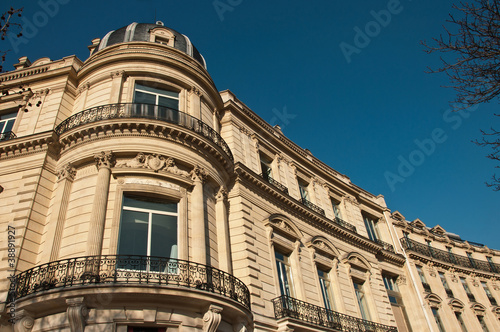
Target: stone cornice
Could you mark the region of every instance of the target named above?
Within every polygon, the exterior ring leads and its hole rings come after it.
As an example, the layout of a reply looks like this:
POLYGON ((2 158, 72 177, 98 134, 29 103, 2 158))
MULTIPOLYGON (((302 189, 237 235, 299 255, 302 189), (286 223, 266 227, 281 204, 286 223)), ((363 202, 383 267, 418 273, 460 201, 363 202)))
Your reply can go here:
MULTIPOLYGON (((374 243, 368 239, 356 233, 342 227, 332 221, 308 208, 295 199, 275 188, 259 176, 239 162, 235 164, 235 170, 236 182, 240 182, 245 184, 246 188, 253 190, 265 191, 266 195, 266 199, 279 206, 311 225, 336 237, 357 247, 361 248, 374 254, 383 251, 379 245, 374 243)), ((404 263, 404 258, 401 258, 400 255, 384 252, 383 257, 390 262, 395 262, 398 266, 401 259, 404 263)))
POLYGON ((3 161, 7 159, 45 151, 48 149, 50 144, 56 143, 58 139, 56 134, 52 131, 48 131, 40 133, 26 136, 0 142, 0 157, 3 161))
POLYGON ((204 137, 195 132, 174 124, 147 119, 142 119, 139 124, 135 118, 115 118, 87 124, 76 127, 60 135, 61 154, 71 147, 102 139, 113 137, 149 137, 162 139, 175 142, 191 148, 200 154, 205 155, 205 158, 212 158, 223 166, 226 171, 232 172, 233 164, 227 155, 216 145, 204 137))

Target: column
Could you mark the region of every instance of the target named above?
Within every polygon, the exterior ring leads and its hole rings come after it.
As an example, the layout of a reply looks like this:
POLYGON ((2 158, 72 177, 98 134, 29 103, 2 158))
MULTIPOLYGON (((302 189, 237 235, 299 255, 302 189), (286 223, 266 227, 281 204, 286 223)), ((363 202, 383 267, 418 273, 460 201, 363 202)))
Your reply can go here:
POLYGON ((42 262, 49 262, 56 261, 59 256, 60 245, 65 221, 71 188, 77 170, 69 163, 56 172, 58 178, 54 198, 53 212, 51 215, 49 222, 49 228, 47 234, 47 239, 53 239, 51 250, 43 254, 42 262))
POLYGON ((109 188, 110 181, 111 169, 114 165, 115 161, 114 154, 110 151, 102 152, 94 156, 98 170, 98 173, 92 211, 90 221, 89 233, 87 247, 87 256, 97 256, 101 254, 102 244, 105 222, 109 188))
POLYGON ((191 177, 194 182, 194 186, 191 195, 191 203, 192 239, 191 237, 193 251, 192 256, 195 263, 206 264, 206 232, 204 206, 203 181, 204 182, 207 176, 206 171, 197 165, 191 172, 191 177))
POLYGON ((225 189, 221 186, 219 190, 216 195, 216 216, 217 238, 219 258, 219 268, 227 273, 232 274, 229 231, 228 223, 227 208, 226 201, 227 203, 227 193, 225 189))

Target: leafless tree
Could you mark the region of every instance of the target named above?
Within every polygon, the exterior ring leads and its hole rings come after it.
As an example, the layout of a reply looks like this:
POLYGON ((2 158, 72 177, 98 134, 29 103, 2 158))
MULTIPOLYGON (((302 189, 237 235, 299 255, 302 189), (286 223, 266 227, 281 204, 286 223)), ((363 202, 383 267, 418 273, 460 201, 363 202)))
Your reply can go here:
MULTIPOLYGON (((431 44, 423 42, 427 53, 441 52, 442 67, 436 69, 430 69, 430 72, 445 72, 449 77, 452 86, 457 92, 453 105, 454 109, 463 109, 475 105, 496 100, 500 93, 500 0, 472 0, 468 2, 462 2, 452 7, 457 11, 456 15, 450 14, 445 34, 433 39, 431 44)), ((500 163, 500 132, 491 127, 490 131, 481 131, 483 136, 481 140, 474 141, 477 145, 490 148, 492 152, 486 157, 500 163)), ((486 184, 496 191, 500 191, 500 177, 494 174, 491 181, 486 184)), ((500 117, 500 114, 495 114, 495 117, 500 117)))
MULTIPOLYGON (((19 22, 15 22, 15 18, 21 17, 22 15, 23 8, 15 9, 12 6, 7 12, 3 13, 0 19, 0 38, 3 42, 9 34, 15 34, 17 38, 22 37, 22 26, 19 22)), ((3 64, 6 58, 6 54, 11 50, 0 50, 1 61, 0 62, 0 72, 3 72, 3 64)))

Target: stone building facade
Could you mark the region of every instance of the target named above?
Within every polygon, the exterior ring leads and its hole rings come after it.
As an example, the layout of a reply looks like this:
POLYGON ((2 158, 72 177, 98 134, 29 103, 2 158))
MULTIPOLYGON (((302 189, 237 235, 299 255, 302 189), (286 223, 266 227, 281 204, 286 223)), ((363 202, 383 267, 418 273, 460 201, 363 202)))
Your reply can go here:
POLYGON ((445 331, 460 331, 461 318, 469 331, 478 331, 483 324, 491 331, 500 329, 499 306, 500 252, 466 242, 437 227, 429 229, 421 221, 407 222, 401 214, 388 210, 383 197, 365 191, 283 135, 279 127, 268 124, 229 91, 219 92, 207 71, 205 60, 188 38, 158 22, 154 24, 133 23, 92 41, 89 59, 82 61, 73 55, 59 60, 20 58, 15 70, 0 75, 0 112, 1 130, 0 153, 0 225, 7 231, 0 241, 1 331, 211 331, 438 331, 440 319, 445 331), (475 297, 472 301, 462 284, 462 277, 475 297), (429 291, 418 278, 420 272, 428 280, 429 291), (449 296, 444 279, 454 295, 449 296))

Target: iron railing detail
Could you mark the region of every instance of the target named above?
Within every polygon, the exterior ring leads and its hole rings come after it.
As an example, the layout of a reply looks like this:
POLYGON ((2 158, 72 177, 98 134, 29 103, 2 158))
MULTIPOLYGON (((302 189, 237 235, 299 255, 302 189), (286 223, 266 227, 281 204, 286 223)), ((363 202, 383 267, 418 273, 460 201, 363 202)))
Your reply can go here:
POLYGON ((323 209, 311 202, 305 198, 301 198, 301 203, 303 204, 307 207, 318 213, 323 215, 324 216, 325 216, 325 212, 324 209, 323 209))
POLYGON ((265 181, 277 188, 281 191, 286 194, 288 194, 288 188, 284 185, 280 183, 274 179, 270 176, 264 173, 260 173, 262 174, 259 174, 265 181))
POLYGON ((10 131, 6 131, 8 132, 0 133, 0 141, 4 141, 12 139, 17 138, 17 137, 14 132, 10 131))
POLYGON ((384 250, 390 251, 394 253, 395 253, 394 247, 393 245, 383 241, 379 239, 377 239, 373 242, 375 242, 380 245, 381 245, 384 250))
POLYGON ((340 331, 347 332, 369 331, 372 332, 398 332, 396 327, 384 325, 343 314, 314 305, 288 296, 283 295, 277 298, 273 299, 274 310, 276 319, 287 318, 296 319, 307 323, 340 331))
POLYGON ((65 288, 78 286, 106 284, 127 285, 154 285, 158 287, 171 286, 195 289, 217 294, 235 300, 250 310, 250 292, 244 283, 232 275, 213 267, 174 258, 122 255, 107 255, 105 256, 93 256, 65 259, 37 266, 16 275, 14 284, 16 289, 10 295, 10 301, 43 291, 59 288, 65 288))
POLYGON ((404 237, 400 239, 402 246, 405 250, 410 250, 422 255, 436 259, 449 264, 456 265, 467 268, 475 269, 483 271, 496 273, 500 273, 500 264, 490 263, 486 261, 482 261, 472 258, 465 256, 457 255, 453 253, 447 251, 434 248, 431 248, 427 245, 422 244, 408 238, 404 237))
POLYGON ((150 104, 128 103, 118 103, 99 106, 84 110, 71 116, 65 120, 55 128, 55 132, 59 135, 76 127, 86 124, 114 118, 141 118, 152 119, 174 124, 178 125, 191 130, 205 137, 221 148, 232 161, 234 161, 232 153, 223 138, 214 130, 204 122, 183 112, 171 108, 150 104))
POLYGON ((332 220, 336 223, 341 226, 350 230, 354 232, 357 232, 356 227, 353 225, 341 219, 341 218, 336 217, 332 220))

